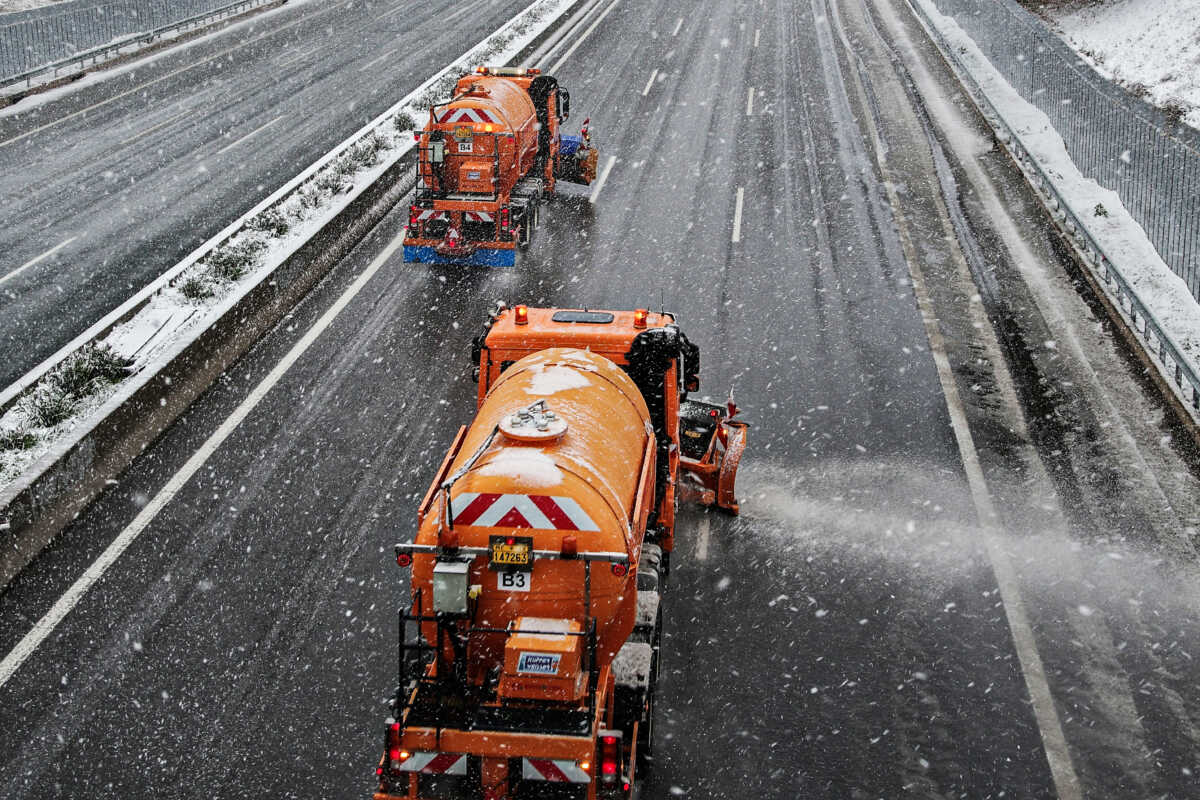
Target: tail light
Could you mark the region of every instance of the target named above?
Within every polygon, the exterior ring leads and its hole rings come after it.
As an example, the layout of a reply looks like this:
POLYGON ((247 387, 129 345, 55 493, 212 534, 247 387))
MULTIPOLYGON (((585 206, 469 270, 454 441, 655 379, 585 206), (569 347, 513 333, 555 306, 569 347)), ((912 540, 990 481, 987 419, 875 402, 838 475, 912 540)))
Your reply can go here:
POLYGON ((606 731, 600 732, 600 776, 603 784, 615 784, 620 776, 620 765, 622 733, 618 731, 606 731))
POLYGON ((397 553, 396 560, 397 565, 402 568, 406 568, 412 565, 413 559, 411 553, 401 552, 402 553, 397 553))
POLYGON ((500 219, 501 229, 503 233, 508 234, 510 231, 511 217, 510 208, 507 206, 503 206, 500 211, 500 219))
POLYGON ((415 236, 417 234, 419 226, 421 209, 417 205, 412 205, 410 208, 410 213, 408 225, 409 231, 410 234, 415 236))
POLYGON ((527 306, 523 304, 520 304, 514 307, 514 323, 519 325, 528 324, 528 310, 527 306))
POLYGON ((628 571, 627 565, 622 563, 613 563, 611 566, 611 571, 614 576, 619 577, 624 577, 628 571))
POLYGON ((635 309, 633 317, 633 323, 635 328, 642 328, 646 327, 648 319, 648 309, 635 309))

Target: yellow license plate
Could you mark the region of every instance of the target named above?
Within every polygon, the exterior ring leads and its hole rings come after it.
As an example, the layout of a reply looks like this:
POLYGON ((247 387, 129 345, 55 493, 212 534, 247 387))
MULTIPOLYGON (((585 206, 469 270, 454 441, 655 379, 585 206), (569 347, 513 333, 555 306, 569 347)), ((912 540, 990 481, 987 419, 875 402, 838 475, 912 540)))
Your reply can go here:
POLYGON ((493 569, 520 570, 531 570, 533 561, 533 537, 511 536, 492 536, 489 540, 489 568, 493 569))
POLYGON ((455 127, 453 135, 455 139, 460 141, 473 139, 473 128, 469 125, 460 125, 455 127))

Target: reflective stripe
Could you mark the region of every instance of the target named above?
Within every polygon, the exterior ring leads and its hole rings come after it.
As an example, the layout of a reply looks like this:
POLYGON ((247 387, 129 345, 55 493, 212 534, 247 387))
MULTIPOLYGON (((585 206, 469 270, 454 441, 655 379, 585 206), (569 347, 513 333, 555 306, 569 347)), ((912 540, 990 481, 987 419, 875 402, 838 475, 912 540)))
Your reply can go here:
POLYGON ((579 767, 574 760, 533 759, 525 758, 522 761, 522 778, 530 780, 538 780, 550 782, 586 784, 591 782, 591 776, 579 767))
POLYGON ((480 108, 458 107, 453 107, 443 110, 437 121, 442 124, 458 123, 462 122, 503 124, 502 120, 495 114, 489 110, 480 108))
POLYGON ((406 760, 399 765, 398 770, 408 772, 419 772, 423 774, 440 774, 465 775, 467 767, 467 756, 463 754, 415 752, 406 760))
POLYGON ((448 219, 448 215, 447 212, 441 212, 433 210, 424 210, 418 213, 418 220, 425 220, 436 219, 441 220, 448 219))
POLYGON ((465 216, 468 221, 489 222, 495 221, 492 214, 488 212, 482 212, 466 211, 465 216))
POLYGON ((464 492, 452 499, 453 523, 481 527, 524 528, 546 530, 564 530, 597 531, 601 529, 573 498, 552 496, 508 494, 485 494, 464 492))

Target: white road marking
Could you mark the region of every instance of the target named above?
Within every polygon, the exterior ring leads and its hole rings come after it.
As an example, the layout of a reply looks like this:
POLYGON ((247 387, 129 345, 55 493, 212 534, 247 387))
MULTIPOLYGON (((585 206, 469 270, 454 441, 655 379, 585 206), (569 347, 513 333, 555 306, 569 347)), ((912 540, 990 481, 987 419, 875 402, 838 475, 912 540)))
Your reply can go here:
POLYGON ((672 35, 673 37, 677 36, 679 32, 684 21, 683 16, 677 19, 677 23, 673 31, 672 35))
POLYGON ((546 71, 550 74, 556 74, 562 65, 587 38, 607 15, 620 3, 620 0, 614 0, 605 10, 578 38, 574 43, 552 67, 546 71))
POLYGON ((753 47, 758 47, 760 38, 760 30, 756 29, 753 42, 753 47))
MULTIPOLYGON (((873 116, 868 113, 864 117, 880 173, 891 207, 933 358, 981 530, 982 541, 996 578, 1002 604, 1028 691, 1057 796, 1061 800, 1083 800, 1083 791, 1072 760, 1033 631, 1024 607, 1016 572, 1002 542, 998 520, 958 390, 933 305, 926 287, 918 253, 910 235, 907 221, 889 165, 886 150, 873 116)), ((854 85, 860 97, 867 95, 859 73, 851 70, 854 85)), ((837 32, 845 52, 853 53, 852 46, 840 26, 837 32)))
POLYGON ((753 116, 753 107, 755 90, 752 86, 748 91, 746 111, 746 116, 753 116))
POLYGON ((37 127, 6 140, 0 141, 0 147, 14 143, 68 120, 80 116, 114 101, 139 92, 150 86, 213 61, 218 60, 235 51, 279 32, 311 20, 306 17, 275 28, 253 39, 245 41, 202 60, 173 71, 135 87, 107 98, 92 105, 37 127))
POLYGON ((296 63, 317 52, 322 47, 316 47, 299 53, 288 56, 276 62, 276 65, 281 67, 290 65, 296 63))
POLYGON ((32 259, 0 278, 0 285, 1 285, 33 266, 54 254, 76 240, 79 236, 72 236, 49 250, 32 259))
POLYGON ((642 93, 643 97, 647 96, 655 81, 658 75, 658 70, 654 69, 651 74, 647 83, 642 93))
POLYGON ((707 561, 711 534, 711 525, 709 516, 707 513, 700 519, 699 530, 699 535, 697 544, 696 557, 699 561, 707 561))
POLYGON ((607 179, 610 172, 616 160, 616 156, 610 156, 604 167, 589 198, 589 203, 594 204, 607 179))
POLYGON ((173 476, 82 575, 0 663, 0 688, 7 683, 24 662, 57 627, 88 591, 150 524, 161 511, 204 465, 207 461, 359 293, 382 266, 401 247, 405 233, 401 232, 371 263, 368 267, 291 349, 221 425, 173 476))
POLYGON ((218 156, 234 148, 243 142, 249 139, 266 129, 280 120, 284 118, 284 115, 280 115, 258 128, 226 146, 217 152, 218 156))
POLYGON ((131 143, 144 136, 154 132, 176 121, 191 112, 189 110, 185 110, 159 123, 141 131, 120 143, 121 146, 131 143))
POLYGON ((736 201, 733 222, 733 231, 731 241, 737 244, 741 239, 741 225, 743 212, 744 194, 744 187, 738 187, 736 195, 736 201))
POLYGON ((361 72, 365 71, 396 53, 396 49, 392 49, 382 55, 363 65, 359 70, 361 72))

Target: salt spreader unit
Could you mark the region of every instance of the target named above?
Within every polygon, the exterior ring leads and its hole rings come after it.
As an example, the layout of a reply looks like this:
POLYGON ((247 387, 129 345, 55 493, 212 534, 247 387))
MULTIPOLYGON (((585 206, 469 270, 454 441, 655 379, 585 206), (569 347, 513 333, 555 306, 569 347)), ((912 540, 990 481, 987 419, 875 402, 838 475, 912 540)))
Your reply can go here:
POLYGON ((590 184, 595 178, 598 156, 585 120, 580 136, 563 136, 560 129, 569 115, 570 97, 555 79, 531 68, 480 67, 458 79, 451 101, 433 106, 425 129, 417 134, 418 148, 417 185, 404 244, 404 261, 416 262, 514 266, 517 248, 527 247, 538 222, 540 205, 555 193, 556 181, 590 184))
POLYGON ((398 566, 411 570, 411 607, 400 614, 399 682, 385 736, 374 800, 577 798, 581 800, 632 798, 638 775, 653 756, 654 697, 660 666, 665 590, 675 538, 676 487, 687 485, 692 498, 737 514, 733 486, 747 431, 732 407, 687 399, 698 388, 699 352, 667 313, 499 307, 477 340, 472 364, 478 372, 478 409, 473 422, 461 428, 419 508, 416 540, 395 546, 398 566))

